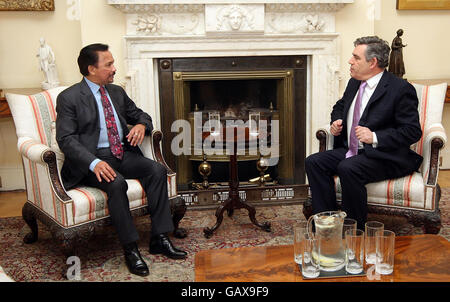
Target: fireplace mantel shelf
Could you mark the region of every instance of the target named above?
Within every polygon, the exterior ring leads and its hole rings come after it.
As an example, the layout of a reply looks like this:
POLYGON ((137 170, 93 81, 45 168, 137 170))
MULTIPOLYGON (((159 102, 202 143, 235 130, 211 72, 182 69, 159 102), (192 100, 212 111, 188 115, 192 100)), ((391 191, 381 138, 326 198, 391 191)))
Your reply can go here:
POLYGON ((269 40, 272 41, 276 41, 279 39, 286 42, 290 39, 298 41, 299 40, 303 40, 314 41, 315 39, 320 40, 330 40, 334 39, 339 35, 336 33, 307 33, 300 36, 295 34, 275 34, 257 35, 246 33, 240 33, 242 34, 227 35, 215 35, 203 36, 195 35, 173 36, 159 36, 133 35, 127 35, 127 40, 149 40, 153 39, 161 42, 167 41, 171 41, 175 44, 179 39, 180 43, 184 43, 187 41, 194 41, 199 40, 207 42, 211 42, 215 40, 227 40, 227 42, 233 42, 233 40, 240 41, 251 41, 253 42, 269 40))
POLYGON ((336 11, 342 8, 346 4, 354 3, 354 0, 108 0, 108 4, 114 6, 126 13, 139 13, 153 11, 180 12, 191 12, 201 10, 203 10, 205 6, 225 6, 229 5, 246 6, 250 6, 259 5, 264 6, 269 10, 284 10, 291 11, 300 10, 305 12, 308 11, 322 10, 329 11, 336 11))

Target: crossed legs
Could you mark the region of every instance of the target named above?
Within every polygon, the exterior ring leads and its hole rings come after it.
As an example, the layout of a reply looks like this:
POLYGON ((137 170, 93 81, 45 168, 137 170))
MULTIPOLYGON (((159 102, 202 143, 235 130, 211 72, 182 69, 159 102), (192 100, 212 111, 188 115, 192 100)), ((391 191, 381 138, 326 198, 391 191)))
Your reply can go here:
POLYGON ((350 158, 345 158, 346 148, 339 148, 313 154, 306 158, 305 163, 305 167, 309 183, 311 189, 313 213, 336 210, 336 194, 334 178, 335 175, 339 176, 342 189, 342 210, 346 212, 348 217, 357 220, 358 227, 363 229, 367 218, 367 191, 365 185, 369 183, 402 176, 399 171, 398 167, 391 163, 383 160, 378 159, 368 158, 364 152, 350 158))

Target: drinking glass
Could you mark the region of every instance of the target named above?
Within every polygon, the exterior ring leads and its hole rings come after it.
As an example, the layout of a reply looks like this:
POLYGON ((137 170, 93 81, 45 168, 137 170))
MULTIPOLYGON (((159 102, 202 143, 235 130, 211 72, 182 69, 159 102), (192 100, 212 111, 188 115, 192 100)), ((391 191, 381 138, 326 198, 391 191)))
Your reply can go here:
POLYGON ((259 132, 260 113, 261 112, 249 112, 249 132, 251 136, 258 136, 259 132))
POLYGON ((343 224, 342 238, 345 239, 345 234, 347 230, 356 230, 357 225, 357 221, 353 219, 349 218, 345 218, 343 224))
POLYGON ((220 119, 220 113, 215 111, 211 112, 209 112, 209 117, 210 133, 212 136, 216 136, 220 135, 221 126, 220 119))
POLYGON ((375 264, 376 260, 376 238, 375 236, 377 231, 384 230, 384 224, 380 222, 376 221, 368 221, 365 225, 365 236, 364 240, 365 246, 365 260, 367 264, 375 264))
POLYGON ((306 225, 307 227, 307 222, 305 221, 301 221, 303 222, 298 222, 293 226, 294 232, 294 261, 298 264, 302 265, 302 252, 305 236, 307 232, 306 225))
POLYGON ((358 274, 362 272, 364 267, 364 231, 357 229, 349 229, 345 232, 346 250, 346 263, 345 268, 348 273, 353 274, 358 274))
POLYGON ((388 275, 392 273, 394 268, 394 262, 395 240, 395 233, 391 231, 385 230, 381 230, 376 232, 376 255, 375 272, 384 275, 388 275))
POLYGON ((302 273, 303 277, 308 278, 317 278, 320 274, 320 262, 318 250, 319 250, 318 245, 318 240, 313 238, 312 236, 310 237, 308 233, 305 233, 304 240, 302 255, 302 273))

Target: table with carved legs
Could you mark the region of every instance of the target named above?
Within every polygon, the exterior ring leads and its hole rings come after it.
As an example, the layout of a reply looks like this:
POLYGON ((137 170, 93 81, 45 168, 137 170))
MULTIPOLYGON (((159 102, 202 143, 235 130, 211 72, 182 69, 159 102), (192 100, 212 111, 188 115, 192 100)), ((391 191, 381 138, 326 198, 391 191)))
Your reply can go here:
MULTIPOLYGON (((234 136, 231 138, 227 138, 233 140, 233 146, 234 144, 233 152, 230 156, 229 167, 230 174, 229 187, 229 195, 227 199, 217 209, 215 215, 217 220, 214 226, 210 228, 206 227, 204 230, 204 234, 206 238, 210 238, 213 235, 214 231, 218 229, 221 224, 223 220, 223 214, 226 209, 227 213, 230 218, 233 214, 234 209, 239 209, 244 208, 248 211, 249 217, 252 223, 265 231, 270 232, 271 230, 271 226, 269 222, 259 223, 255 217, 256 211, 254 207, 245 201, 240 198, 239 193, 238 162, 237 164, 237 142, 240 138, 238 135, 238 128, 234 126, 234 136)), ((248 142, 248 136, 244 139, 248 142)))

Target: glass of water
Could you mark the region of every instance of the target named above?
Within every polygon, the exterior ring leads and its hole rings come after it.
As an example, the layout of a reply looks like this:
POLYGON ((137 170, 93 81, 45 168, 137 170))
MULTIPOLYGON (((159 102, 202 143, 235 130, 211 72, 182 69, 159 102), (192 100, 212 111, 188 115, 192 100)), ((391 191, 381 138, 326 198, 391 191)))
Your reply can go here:
POLYGON ((305 234, 307 234, 307 228, 306 230, 307 223, 306 221, 302 221, 294 224, 293 228, 294 230, 294 261, 298 264, 302 265, 302 254, 303 246, 305 238, 305 234))
POLYGON ((344 221, 343 225, 343 229, 342 238, 345 239, 345 234, 347 230, 356 230, 357 226, 357 221, 354 219, 349 218, 345 218, 344 221))
POLYGON ((349 229, 345 232, 346 250, 346 263, 345 268, 348 273, 353 274, 358 274, 362 272, 364 267, 364 231, 357 229, 349 229))
POLYGON ((220 117, 220 112, 216 111, 211 111, 213 112, 209 112, 209 123, 210 133, 212 136, 216 136, 220 135, 221 128, 220 117))
POLYGON ((252 111, 250 112, 249 113, 249 132, 251 136, 258 136, 259 132, 260 114, 260 112, 256 112, 252 111))
POLYGON ((395 242, 395 233, 391 231, 385 230, 381 230, 376 232, 376 255, 375 272, 384 275, 388 275, 392 273, 394 268, 395 242))
POLYGON ((375 264, 376 260, 376 238, 375 236, 377 231, 384 230, 384 224, 380 222, 374 221, 368 221, 365 225, 365 236, 364 240, 365 246, 365 260, 367 264, 375 264))
POLYGON ((320 262, 318 250, 319 250, 318 245, 318 240, 311 237, 306 232, 303 246, 302 261, 302 273, 303 277, 308 278, 317 278, 320 274, 320 262))

